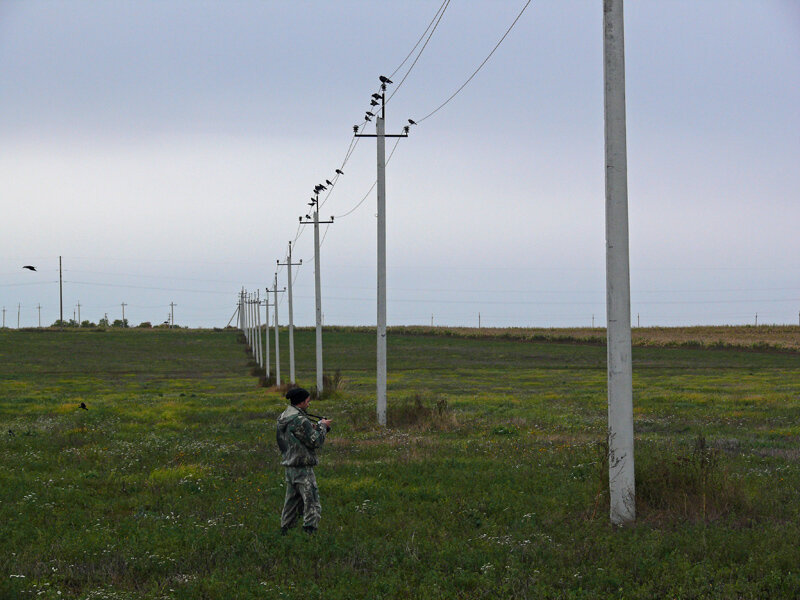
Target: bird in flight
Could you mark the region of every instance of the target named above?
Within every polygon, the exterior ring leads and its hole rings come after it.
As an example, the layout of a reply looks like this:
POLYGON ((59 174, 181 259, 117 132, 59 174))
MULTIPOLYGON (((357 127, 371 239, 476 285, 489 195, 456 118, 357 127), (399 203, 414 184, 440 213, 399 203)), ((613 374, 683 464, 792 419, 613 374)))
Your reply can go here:
POLYGON ((37 270, 35 266, 27 265, 26 265, 21 268, 25 269, 36 272, 37 270))
POLYGON ((84 402, 81 402, 80 405, 80 409, 87 410, 89 410, 84 402))

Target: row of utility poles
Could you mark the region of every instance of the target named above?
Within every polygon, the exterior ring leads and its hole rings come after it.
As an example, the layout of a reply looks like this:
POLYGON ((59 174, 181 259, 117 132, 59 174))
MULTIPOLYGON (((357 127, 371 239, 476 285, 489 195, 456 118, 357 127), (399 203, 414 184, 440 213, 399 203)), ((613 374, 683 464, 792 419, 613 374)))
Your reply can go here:
MULTIPOLYGON (((239 327, 251 349, 252 356, 260 368, 264 369, 264 375, 267 380, 271 380, 270 350, 269 311, 270 305, 274 310, 275 384, 281 386, 280 357, 280 326, 278 310, 279 305, 278 294, 287 291, 278 289, 278 281, 276 272, 272 289, 265 287, 265 296, 263 302, 260 296, 260 290, 253 292, 249 292, 243 288, 240 293, 237 308, 239 327), (266 335, 262 342, 261 306, 265 308, 265 316, 264 327, 266 335), (274 297, 270 303, 270 295, 274 297)), ((294 336, 293 315, 291 295, 291 277, 289 283, 289 346, 290 382, 294 384, 295 378, 294 336)), ((287 262, 292 263, 290 258, 287 262)))
MULTIPOLYGON (((73 312, 73 320, 79 328, 82 325, 81 314, 81 304, 79 300, 73 312)), ((170 312, 165 323, 169 324, 170 328, 174 327, 174 307, 178 305, 171 301, 170 306, 170 312)), ((121 302, 122 314, 122 323, 126 324, 125 308, 129 303, 121 302)), ((2 307, 2 327, 6 328, 6 307, 2 307)), ((20 328, 21 303, 18 303, 17 320, 17 328, 20 328)), ((41 328, 41 303, 36 306, 38 313, 38 327, 41 328)), ((63 306, 60 306, 60 310, 61 322, 63 322, 63 306)), ((108 314, 104 312, 104 319, 108 322, 108 314)))
MULTIPOLYGON (((606 212, 607 338, 608 418, 610 517, 612 523, 621 524, 635 520, 635 504, 632 389, 630 288, 629 265, 625 91, 623 14, 623 0, 603 0, 604 112, 605 134, 606 212)), ((377 357, 376 387, 378 423, 386 426, 386 259, 385 110, 387 85, 392 83, 388 78, 380 76, 380 91, 372 95, 370 106, 379 109, 376 114, 367 110, 365 122, 375 116, 376 134, 359 133, 359 126, 353 127, 356 137, 375 137, 377 141, 377 357)), ((327 188, 321 184, 315 187, 312 200, 313 216, 307 215, 305 223, 314 223, 315 266, 317 389, 322 392, 322 353, 319 245, 319 192, 327 188)), ((243 292, 240 297, 239 310, 241 325, 251 343, 256 340, 254 326, 259 320, 252 315, 251 306, 257 302, 243 292)), ((388 137, 405 137, 409 133, 406 125, 403 133, 388 137)), ((260 327, 256 352, 260 355, 260 327)), ((277 341, 278 321, 276 317, 275 321, 277 341)))

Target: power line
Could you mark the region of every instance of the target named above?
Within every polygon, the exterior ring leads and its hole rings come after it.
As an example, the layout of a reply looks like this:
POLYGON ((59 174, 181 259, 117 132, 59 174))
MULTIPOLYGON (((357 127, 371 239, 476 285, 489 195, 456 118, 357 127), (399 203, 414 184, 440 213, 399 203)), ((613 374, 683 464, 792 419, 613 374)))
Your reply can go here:
MULTIPOLYGON (((335 216, 334 218, 339 219, 348 216, 362 205, 363 203, 369 196, 377 184, 377 179, 371 186, 367 192, 357 204, 351 209, 344 214, 335 216)), ((395 142, 394 146, 388 157, 386 161, 386 166, 389 163, 394 153, 397 148, 401 138, 398 138, 395 142)))
POLYGON ((91 282, 75 281, 66 281, 65 279, 64 283, 69 283, 75 285, 85 285, 103 287, 112 287, 149 290, 200 293, 219 294, 230 295, 231 291, 205 290, 186 289, 176 288, 155 287, 147 286, 140 286, 124 284, 118 284, 91 282))
MULTIPOLYGON (((387 104, 397 92, 411 72, 422 54, 439 24, 451 0, 446 0, 440 8, 440 13, 436 22, 422 47, 414 60, 408 70, 389 96, 385 101, 387 104)), ((398 71, 396 70, 392 75, 398 71)))
POLYGON ((411 56, 436 20, 438 15, 442 11, 442 7, 449 3, 449 0, 444 0, 433 17, 423 33, 422 34, 417 42, 411 50, 406 57, 394 71, 389 76, 390 79, 398 72, 411 56))
POLYGON ((435 109, 417 121, 419 124, 435 114, 452 100, 477 74, 491 57, 507 36, 516 24, 532 0, 528 0, 520 12, 510 26, 491 51, 478 67, 469 77, 454 93, 435 109))

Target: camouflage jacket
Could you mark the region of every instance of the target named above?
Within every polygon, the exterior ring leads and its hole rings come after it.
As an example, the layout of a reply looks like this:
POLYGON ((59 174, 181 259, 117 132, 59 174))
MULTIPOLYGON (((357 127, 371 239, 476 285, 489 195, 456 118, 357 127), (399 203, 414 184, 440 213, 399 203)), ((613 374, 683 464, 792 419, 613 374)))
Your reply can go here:
POLYGON ((290 405, 280 416, 277 422, 277 443, 283 458, 281 465, 289 467, 302 467, 313 466, 318 463, 315 453, 316 449, 323 445, 327 431, 325 425, 318 423, 313 423, 302 409, 290 405))

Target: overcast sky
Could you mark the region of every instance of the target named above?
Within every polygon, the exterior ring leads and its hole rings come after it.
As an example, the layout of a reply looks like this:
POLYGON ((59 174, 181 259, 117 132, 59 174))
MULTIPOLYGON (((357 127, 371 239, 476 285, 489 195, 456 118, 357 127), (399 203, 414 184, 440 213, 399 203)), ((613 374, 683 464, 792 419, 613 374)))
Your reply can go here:
MULTIPOLYGON (((311 228, 297 229, 312 188, 339 168, 381 74, 389 75, 402 63, 435 15, 442 1, 382 2, 15 1, 1 0, 0 15, 0 296, 8 326, 16 326, 19 303, 22 326, 36 325, 40 303, 43 325, 58 319, 58 255, 63 255, 65 319, 80 301, 83 319, 119 318, 123 301, 131 323, 163 321, 173 301, 177 324, 224 326, 233 312, 239 288, 265 289, 296 235, 295 258, 304 260, 295 283, 295 322, 313 323, 313 238, 311 228)), ((462 92, 400 142, 387 169, 388 324, 476 325, 479 311, 484 325, 584 326, 605 324, 605 292, 602 1, 533 0, 494 56, 462 92)), ((793 0, 640 0, 625 5, 628 155, 632 312, 643 325, 753 323, 798 323, 800 301, 800 2, 793 0)), ((323 313, 327 324, 375 324, 376 192, 350 214, 375 181, 375 141, 359 142, 320 214, 337 217, 322 246, 323 313)), ((524 5, 524 1, 452 1, 426 48, 387 108, 387 132, 399 132, 409 117, 418 121, 449 97, 483 61, 524 5)), ((393 77, 396 89, 414 56, 393 77)))

